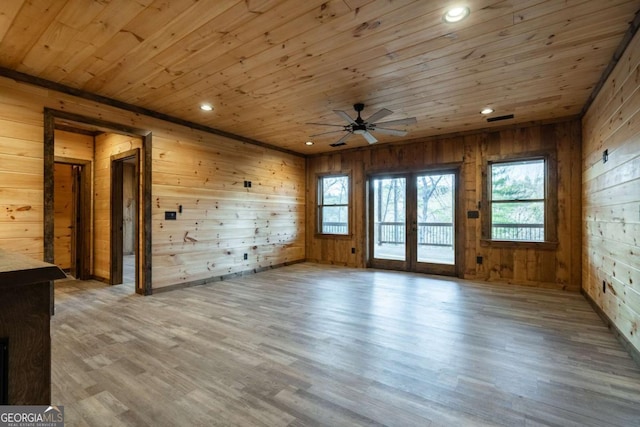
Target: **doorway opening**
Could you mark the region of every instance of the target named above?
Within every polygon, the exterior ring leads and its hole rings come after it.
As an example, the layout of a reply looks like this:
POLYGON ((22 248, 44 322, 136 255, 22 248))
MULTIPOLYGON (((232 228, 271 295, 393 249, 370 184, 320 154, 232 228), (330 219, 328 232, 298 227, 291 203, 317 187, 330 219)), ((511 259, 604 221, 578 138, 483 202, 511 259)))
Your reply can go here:
POLYGON ((56 157, 54 167, 54 262, 70 276, 79 280, 88 280, 91 276, 90 264, 92 252, 90 234, 91 210, 91 162, 72 158, 56 157))
POLYGON ((64 262, 69 273, 77 279, 84 280, 92 279, 111 284, 129 283, 137 294, 151 295, 151 132, 63 111, 44 109, 44 260, 51 263, 64 262), (56 255, 58 231, 66 227, 68 260, 56 255), (56 217, 56 192, 68 200, 60 202, 67 208, 68 225, 56 217), (63 192, 55 187, 66 187, 63 192), (61 185, 61 180, 66 180, 66 185, 61 185))
POLYGON ((137 268, 139 261, 138 249, 139 245, 139 232, 138 228, 139 220, 138 202, 139 198, 139 149, 135 149, 126 152, 111 156, 111 237, 110 241, 111 263, 111 270, 110 277, 112 285, 119 284, 133 284, 136 288, 138 281, 137 268))
POLYGON ((376 175, 369 178, 369 225, 368 229, 369 255, 369 266, 373 267, 445 275, 459 275, 459 235, 458 231, 459 211, 457 200, 458 188, 458 169, 450 169, 397 174, 376 175))

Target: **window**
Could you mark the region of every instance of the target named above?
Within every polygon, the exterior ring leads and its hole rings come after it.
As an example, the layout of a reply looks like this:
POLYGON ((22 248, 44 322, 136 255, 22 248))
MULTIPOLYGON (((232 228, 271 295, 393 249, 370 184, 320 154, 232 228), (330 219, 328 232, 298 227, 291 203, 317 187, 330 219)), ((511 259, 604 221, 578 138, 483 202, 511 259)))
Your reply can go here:
POLYGON ((349 235, 349 175, 328 175, 318 177, 318 233, 324 234, 349 235))
POLYGON ((483 209, 485 221, 483 225, 483 239, 492 242, 519 242, 536 244, 555 241, 555 219, 554 215, 556 203, 555 176, 555 162, 549 153, 517 158, 500 158, 487 161, 486 191, 483 209))

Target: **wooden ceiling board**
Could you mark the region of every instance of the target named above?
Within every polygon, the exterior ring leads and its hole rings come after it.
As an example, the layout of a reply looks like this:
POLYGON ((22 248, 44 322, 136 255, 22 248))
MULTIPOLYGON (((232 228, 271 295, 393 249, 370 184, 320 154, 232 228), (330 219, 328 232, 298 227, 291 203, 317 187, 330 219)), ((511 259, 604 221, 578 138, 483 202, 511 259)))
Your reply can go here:
MULTIPOLYGON (((442 88, 446 86, 441 85, 432 85, 432 86, 438 88, 442 88)), ((530 76, 524 76, 524 81, 529 80, 530 76)), ((581 52, 573 50, 572 52, 575 54, 581 54, 581 52)), ((579 25, 584 26, 584 23, 580 22, 578 22, 579 25)), ((502 68, 502 64, 499 64, 498 67, 502 68)), ((525 64, 527 69, 529 68, 528 64, 525 64)), ((545 52, 544 55, 548 55, 548 52, 545 52)), ((513 48, 519 50, 522 48, 513 48)), ((498 84, 502 84, 500 82, 503 80, 500 80, 498 84)), ((308 93, 308 91, 303 91, 304 93, 308 93)), ((576 111, 579 111, 579 108, 577 107, 576 111)), ((611 46, 615 47, 615 43, 611 46)), ((475 108, 474 110, 474 114, 476 112, 475 108)), ((569 46, 570 49, 573 46, 569 46)), ((389 87, 386 84, 385 87, 389 87)), ((589 95, 587 93, 585 96, 589 95)), ((546 38, 545 36, 545 40, 546 42, 546 38)), ((594 38, 593 35, 592 38, 594 38)), ((394 88, 390 89, 393 90, 393 89, 394 88)), ((565 25, 567 24, 562 24, 565 25)))
MULTIPOLYGON (((302 75, 298 81, 296 77, 290 76, 289 72, 294 72, 297 67, 304 64, 294 64, 273 74, 261 78, 248 80, 244 86, 238 86, 247 79, 239 80, 243 76, 238 76, 237 80, 225 85, 234 88, 228 92, 218 96, 226 102, 233 103, 233 97, 247 95, 255 99, 259 99, 268 94, 278 97, 288 88, 298 93, 302 92, 307 96, 308 91, 316 88, 323 93, 327 93, 333 81, 338 87, 337 92, 343 92, 343 78, 338 79, 334 76, 338 73, 348 74, 349 81, 359 77, 350 71, 345 72, 334 62, 327 64, 323 58, 322 62, 325 66, 324 75, 314 74, 312 79, 302 75), (283 89, 273 88, 279 83, 280 77, 295 81, 293 86, 290 81, 283 89), (253 92, 254 86, 261 89, 253 92), (321 81, 322 77, 327 78, 326 82, 321 81)), ((362 51, 361 47, 352 42, 348 50, 346 42, 353 38, 350 33, 345 40, 330 40, 326 45, 331 46, 340 46, 341 58, 354 62, 359 58, 368 59, 372 56, 377 57, 372 49, 362 51)), ((386 56, 389 52, 383 47, 379 47, 379 56, 386 56)), ((314 45, 307 51, 316 53, 318 48, 314 45)), ((319 71, 319 66, 314 66, 315 71, 319 71)), ((262 70, 265 75, 268 70, 262 70)), ((299 107, 294 109, 299 112, 299 107)), ((315 59, 319 55, 313 55, 315 59)), ((324 112, 330 112, 329 108, 324 112)))
MULTIPOLYGON (((343 125, 342 120, 331 111, 339 108, 354 117, 353 103, 365 102, 364 118, 385 107, 395 112, 383 121, 417 116, 418 124, 396 128, 410 130, 405 138, 377 134, 379 144, 533 121, 551 120, 579 115, 640 8, 640 0, 467 0, 472 14, 461 23, 445 24, 441 17, 450 0, 177 0, 4 0, 0 6, 0 66, 187 121, 304 154, 332 151, 328 145, 341 137, 341 132, 314 137, 315 146, 305 146, 308 136, 340 128, 305 124, 315 122, 343 125), (514 120, 490 123, 478 111, 488 104, 496 110, 493 116, 514 113, 514 120), (216 108, 209 114, 198 109, 201 102, 209 102, 216 108)), ((347 148, 369 145, 356 135, 347 141, 347 148)))
MULTIPOLYGON (((349 11, 343 9, 341 0, 336 0, 326 3, 319 20, 317 9, 311 10, 301 18, 297 18, 284 25, 264 33, 264 37, 258 37, 248 43, 248 47, 255 47, 254 52, 248 51, 246 46, 226 51, 235 61, 229 66, 219 64, 217 60, 213 63, 207 63, 183 76, 171 82, 169 86, 161 87, 157 89, 158 95, 176 88, 182 88, 199 84, 205 77, 207 87, 215 89, 217 93, 229 88, 237 88, 238 82, 243 84, 266 76, 270 76, 273 71, 283 70, 288 59, 296 50, 303 49, 314 40, 327 34, 320 32, 314 34, 314 38, 309 37, 310 30, 306 30, 303 35, 298 37, 296 31, 302 31, 307 26, 314 25, 322 31, 327 31, 326 26, 320 27, 321 22, 325 22, 325 15, 332 16, 337 13, 337 7, 343 14, 349 11)), ((171 97, 174 101, 191 98, 187 96, 182 98, 171 97)), ((287 78, 291 77, 287 71, 287 78)))
MULTIPOLYGON (((329 88, 325 85, 323 85, 322 90, 325 93, 327 93, 327 88, 329 88)), ((389 87, 388 84, 386 84, 382 86, 387 88, 389 87)), ((308 93, 306 89, 302 91, 306 94, 307 93, 308 93)), ((277 94, 280 94, 284 91, 278 91, 277 94)), ((502 63, 497 66, 502 67, 502 63)), ((400 82, 401 84, 405 84, 405 82, 400 82)), ((314 79, 314 83, 316 80, 318 79, 314 79)), ((445 61, 445 63, 447 62, 449 61, 445 61)), ((293 86, 289 86, 287 87, 291 87, 293 86)), ((260 94, 263 95, 265 94, 260 94)), ((328 81, 327 83, 329 83, 328 81)), ((229 96, 228 94, 227 96, 229 96)), ((545 54, 546 56, 546 53, 545 54)))
MULTIPOLYGON (((391 70, 393 66, 401 68, 403 63, 398 62, 389 66, 390 80, 394 79, 396 74, 401 72, 409 76, 415 76, 420 79, 433 78, 435 73, 447 76, 450 75, 451 69, 446 66, 456 59, 449 56, 430 60, 425 66, 418 69, 408 70, 391 70)), ((499 46, 496 52, 505 57, 518 52, 521 56, 525 47, 515 41, 509 40, 505 41, 505 47, 499 46), (507 46, 517 43, 507 55, 502 54, 507 46)), ((482 53, 474 56, 481 58, 478 61, 483 64, 493 64, 497 68, 503 68, 504 63, 491 63, 491 53, 482 53)), ((325 84, 337 80, 336 85, 340 84, 341 80, 333 77, 337 70, 333 72, 329 71, 325 74, 326 80, 322 85, 322 90, 326 92, 327 88, 325 84)), ((543 51, 538 54, 546 57, 549 53, 546 47, 547 41, 546 35, 540 44, 543 51)), ((363 77, 368 80, 374 76, 365 73, 367 69, 362 66, 362 63, 357 65, 358 70, 362 70, 363 77)), ((470 56, 470 52, 466 51, 453 54, 464 56, 467 61, 475 59, 470 56)), ((477 69, 471 68, 474 64, 471 63, 464 68, 466 74, 475 73, 477 69)), ((378 57, 373 62, 371 70, 375 73, 378 57)), ((313 80, 307 83, 312 86, 320 77, 316 75, 313 80)), ((276 95, 283 96, 284 90, 275 92, 276 95)), ((387 89, 390 87, 385 83, 381 87, 387 89)), ((521 58, 515 57, 512 62, 517 62, 521 58)), ((242 90, 248 93, 248 88, 243 87, 242 90)), ((299 86, 288 86, 295 90, 299 86)), ((533 35, 527 35, 528 39, 533 35)), ((496 58, 501 61, 504 58, 496 58)), ((384 77, 379 75, 374 75, 377 77, 384 77)), ((401 82, 404 86, 407 82, 401 82)), ((439 86, 433 85, 434 89, 439 86)), ((418 60, 424 63, 423 59, 418 60)))
POLYGON ((0 17, 0 40, 2 40, 6 34, 15 18, 17 14, 20 10, 26 0, 16 1, 6 4, 0 17))

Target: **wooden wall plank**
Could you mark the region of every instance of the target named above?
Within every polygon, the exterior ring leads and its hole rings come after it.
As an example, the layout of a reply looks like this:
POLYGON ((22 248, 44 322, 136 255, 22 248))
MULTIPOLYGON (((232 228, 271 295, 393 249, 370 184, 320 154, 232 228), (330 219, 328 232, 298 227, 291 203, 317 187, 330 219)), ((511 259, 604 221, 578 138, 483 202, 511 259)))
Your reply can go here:
POLYGON ((69 270, 71 267, 71 242, 73 222, 72 182, 73 184, 72 166, 64 164, 54 164, 54 254, 54 263, 64 270, 69 270))
MULTIPOLYGON (((3 95, 0 99, 0 156, 0 230, 0 248, 10 251, 23 253, 38 259, 42 259, 43 253, 42 241, 43 225, 43 180, 42 115, 39 113, 40 127, 32 123, 33 113, 25 113, 25 121, 20 121, 21 115, 25 110, 24 102, 14 96, 19 92, 3 91, 3 95)), ((28 98, 33 94, 28 91, 23 95, 28 98)))
POLYGON ((636 34, 583 119, 582 196, 583 203, 582 218, 583 240, 583 281, 582 288, 602 310, 624 337, 636 350, 640 351, 640 337, 638 333, 640 322, 640 300, 638 296, 640 277, 640 151, 640 41, 640 34, 636 34), (602 154, 605 149, 609 152, 609 160, 603 163, 602 154))
POLYGON ((274 153, 269 150, 236 150, 233 144, 223 143, 212 145, 181 140, 157 139, 154 145, 154 187, 157 191, 153 201, 154 232, 154 259, 164 260, 168 257, 179 264, 173 270, 160 265, 157 271, 154 262, 154 278, 159 277, 158 281, 169 284, 178 280, 199 280, 218 275, 229 274, 251 266, 258 268, 304 259, 304 234, 305 172, 304 159, 274 153), (176 210, 180 205, 183 209, 176 221, 164 221, 164 210, 176 210), (252 181, 252 186, 245 189, 243 181, 252 181), (176 256, 186 252, 193 256, 176 256), (243 260, 246 252, 248 259, 243 260))

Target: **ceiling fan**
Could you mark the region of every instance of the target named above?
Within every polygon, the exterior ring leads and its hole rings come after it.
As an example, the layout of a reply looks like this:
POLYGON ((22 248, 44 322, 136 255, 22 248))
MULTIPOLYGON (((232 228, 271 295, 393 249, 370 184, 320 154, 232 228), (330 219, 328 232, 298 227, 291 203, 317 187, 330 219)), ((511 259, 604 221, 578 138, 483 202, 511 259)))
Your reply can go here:
POLYGON ((385 108, 378 111, 365 120, 361 118, 361 113, 364 108, 364 103, 357 103, 353 106, 357 114, 357 118, 353 119, 345 112, 341 110, 332 110, 341 118, 348 122, 348 125, 340 125, 321 123, 306 123, 309 125, 316 125, 341 127, 344 129, 311 135, 313 137, 330 133, 341 132, 348 132, 331 146, 343 145, 346 140, 355 134, 363 136, 370 145, 379 141, 373 136, 371 132, 377 132, 384 134, 398 136, 405 136, 408 131, 386 128, 386 126, 405 125, 415 124, 417 121, 415 117, 401 119, 378 123, 377 121, 393 113, 392 111, 385 108))

